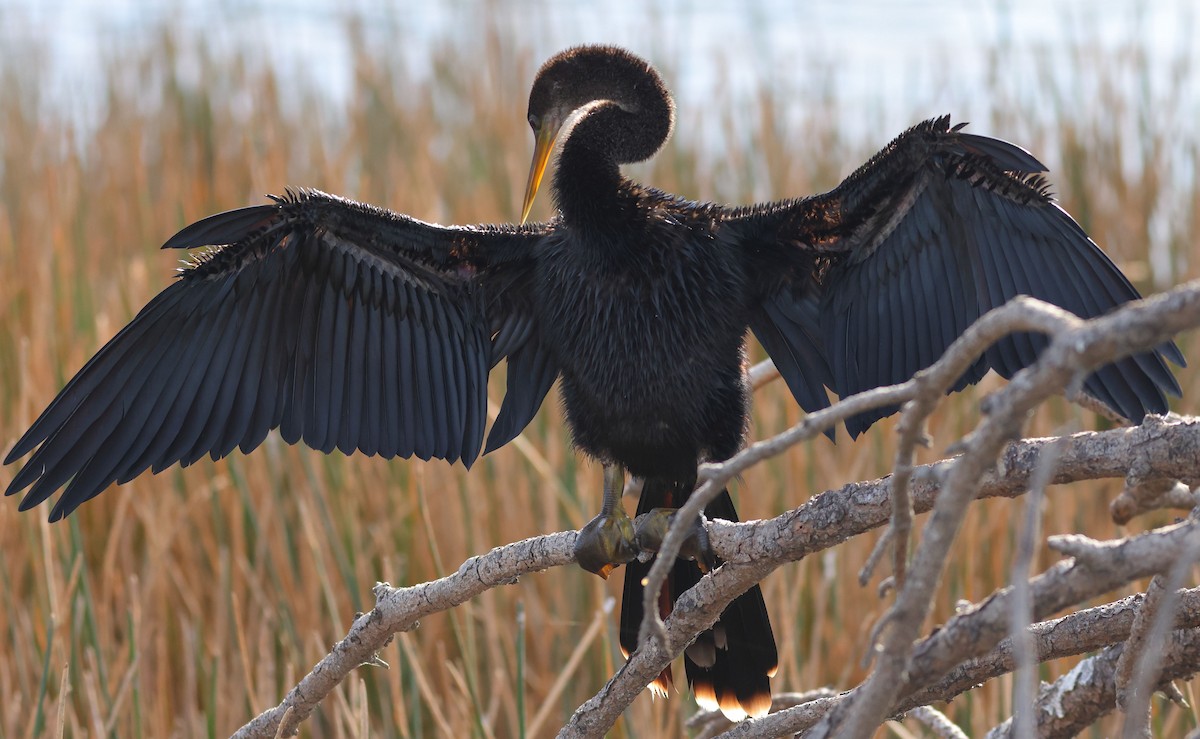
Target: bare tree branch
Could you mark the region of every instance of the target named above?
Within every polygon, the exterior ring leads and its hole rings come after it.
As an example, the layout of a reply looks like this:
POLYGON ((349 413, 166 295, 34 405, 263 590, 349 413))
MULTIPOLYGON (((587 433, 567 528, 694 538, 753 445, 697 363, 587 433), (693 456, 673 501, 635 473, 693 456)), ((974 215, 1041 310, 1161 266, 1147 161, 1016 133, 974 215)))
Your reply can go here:
POLYGON ((1200 533, 1192 535, 1178 558, 1167 573, 1158 575, 1153 580, 1140 610, 1129 640, 1118 662, 1114 682, 1118 704, 1126 713, 1122 734, 1127 739, 1150 735, 1150 691, 1159 681, 1159 664, 1167 633, 1171 627, 1178 599, 1175 591, 1180 587, 1185 576, 1200 555, 1200 533), (1127 652, 1135 665, 1128 674, 1129 680, 1123 684, 1121 666, 1127 652))
MULTIPOLYGON (((1092 553, 1088 560, 1070 559, 1059 562, 1029 582, 1034 617, 1039 619, 1146 576, 1169 570, 1195 537, 1200 536, 1200 521, 1191 520, 1147 533, 1109 542, 1098 542, 1081 537, 1051 537, 1054 548, 1087 548, 1092 553)), ((1014 590, 1010 585, 976 604, 964 608, 933 634, 915 644, 908 670, 898 682, 895 702, 887 708, 884 718, 951 697, 977 683, 962 684, 963 674, 957 672, 953 681, 948 677, 958 666, 974 658, 982 657, 1008 636, 1014 590)), ((723 737, 782 736, 808 730, 835 709, 844 710, 862 686, 839 696, 741 723, 723 737)), ((1013 669, 1011 638, 1005 648, 1006 672, 1013 669)), ((1125 639, 1133 618, 1132 609, 1123 631, 1106 644, 1125 639)), ((1039 641, 1039 660, 1042 656, 1040 625, 1033 630, 1039 641)), ((983 676, 968 670, 965 679, 972 680, 983 676)), ((1108 617, 1106 612, 1094 611, 1090 618, 1108 617)), ((1076 628, 1074 620, 1063 629, 1076 628)), ((1056 637, 1065 632, 1053 630, 1056 637)))
MULTIPOLYGON (((701 711, 688 720, 686 727, 698 731, 694 739, 712 739, 735 725, 718 710, 701 711)), ((771 713, 791 708, 820 699, 836 697, 838 692, 830 688, 820 688, 802 693, 778 693, 772 696, 771 713)))
MULTIPOLYGON (((1089 560, 1070 559, 1057 563, 1029 581, 1029 588, 1033 603, 1033 618, 1040 619, 1144 577, 1168 570, 1189 545, 1190 537, 1200 535, 1200 522, 1190 520, 1140 535, 1107 542, 1088 541, 1096 547, 1097 555, 1089 560)), ((926 683, 938 679, 963 660, 983 654, 1008 635, 1009 610, 1012 603, 1012 587, 996 592, 977 606, 961 610, 940 629, 915 647, 909 673, 898 688, 903 693, 926 683)), ((1050 547, 1062 550, 1064 541, 1076 537, 1050 537, 1050 547)))
MULTIPOLYGON (((1200 283, 1192 283, 1159 298, 1130 305, 1087 323, 1032 300, 1019 300, 984 317, 940 362, 917 379, 845 399, 778 436, 755 444, 722 465, 705 465, 703 487, 689 502, 697 511, 735 475, 858 412, 911 399, 923 386, 939 387, 959 363, 969 363, 983 338, 1014 330, 1044 329, 1058 332, 1039 362, 988 401, 985 421, 966 439, 964 456, 914 468, 905 485, 917 514, 938 506, 928 525, 908 581, 897 597, 896 616, 886 635, 884 659, 866 683, 848 694, 819 698, 779 714, 801 730, 830 715, 837 719, 853 700, 862 731, 870 731, 899 708, 901 698, 932 684, 961 662, 993 647, 1005 634, 1009 598, 1003 590, 971 612, 980 614, 954 628, 960 617, 912 649, 963 510, 975 497, 1021 495, 1027 487, 1033 462, 1050 440, 1028 440, 1003 446, 1016 436, 1026 412, 1042 399, 1069 386, 1082 373, 1117 356, 1155 346, 1175 332, 1200 324, 1200 283), (964 632, 975 628, 975 640, 963 648, 964 632), (996 632, 990 641, 977 639, 979 630, 996 632)), ((825 493, 774 519, 742 523, 712 522, 708 528, 715 551, 727 562, 678 600, 674 613, 597 694, 578 709, 560 736, 602 736, 634 698, 700 631, 710 626, 729 602, 774 569, 888 523, 893 510, 892 479, 852 483, 825 493)), ((467 561, 454 576, 400 590, 378 586, 376 608, 356 621, 349 633, 280 704, 241 728, 236 737, 289 735, 351 669, 370 660, 396 631, 413 628, 420 616, 454 607, 488 588, 512 582, 520 575, 572 562, 573 531, 513 543, 467 561)), ((1194 461, 1200 457, 1200 421, 1150 419, 1144 426, 1065 437, 1054 483, 1129 475, 1131 460, 1138 460, 1147 479, 1180 479, 1192 485, 1200 474, 1194 461)), ((1038 618, 1134 579, 1166 570, 1162 550, 1178 556, 1180 532, 1195 525, 1187 523, 1105 545, 1082 539, 1058 540, 1056 545, 1076 555, 1076 561, 1060 563, 1030 582, 1038 618), (1104 560, 1111 566, 1107 575, 1095 569, 1104 560)), ((730 735, 763 736, 755 720, 735 727, 730 735)), ((1177 505, 1179 495, 1166 495, 1156 504, 1177 505)), ((688 520, 686 509, 675 522, 688 520)))
MULTIPOLYGON (((638 643, 644 645, 650 638, 663 644, 667 637, 655 603, 674 559, 687 534, 704 509, 735 476, 761 461, 777 455, 797 444, 809 439, 859 413, 879 407, 898 404, 913 393, 914 380, 906 383, 874 389, 848 398, 807 416, 797 425, 779 435, 753 444, 723 463, 702 465, 699 473, 704 482, 678 511, 647 577, 644 592, 644 618, 638 643)), ((619 710, 610 719, 615 722, 619 710)), ((719 609, 713 619, 719 616, 719 609)))
MULTIPOLYGON (((1116 692, 1115 679, 1116 665, 1124 647, 1116 646, 1107 649, 1099 655, 1085 659, 1067 674, 1042 690, 1038 702, 1036 720, 1037 736, 1052 739, 1073 737, 1115 708, 1116 692)), ((1168 646, 1162 659, 1160 685, 1166 687, 1170 680, 1190 677, 1200 671, 1200 629, 1192 628, 1171 632, 1168 636, 1168 646)), ((987 733, 988 739, 1005 739, 1016 736, 1011 720, 987 733)))
POLYGON ((462 564, 456 573, 438 580, 395 590, 383 582, 375 587, 376 605, 371 611, 356 618, 347 635, 287 695, 279 705, 262 713, 235 733, 236 738, 291 736, 297 733, 299 725, 351 670, 375 660, 377 652, 389 643, 395 633, 416 628, 419 618, 455 607, 489 589, 515 582, 519 576, 570 563, 574 560, 574 532, 562 532, 528 539, 496 548, 487 554, 471 558, 462 564))
POLYGON ((1122 492, 1110 505, 1110 512, 1115 523, 1123 525, 1142 513, 1167 507, 1180 508, 1189 510, 1200 502, 1188 487, 1174 479, 1156 477, 1138 460, 1134 460, 1126 479, 1126 485, 1122 492))
MULTIPOLYGON (((1127 640, 1145 595, 1137 594, 1108 604, 1076 612, 1062 618, 1034 624, 1030 629, 1039 663, 1098 650, 1127 640)), ((899 705, 900 711, 928 703, 947 701, 991 679, 1013 671, 1016 666, 1012 639, 1007 637, 986 654, 963 661, 938 681, 905 697, 899 705)), ((1176 628, 1200 628, 1200 588, 1180 592, 1181 604, 1175 624, 1176 628)))
POLYGON ((752 390, 756 390, 780 377, 778 370, 773 361, 769 358, 756 364, 747 371, 748 381, 752 390))
POLYGON ((1137 657, 1140 650, 1145 648, 1154 618, 1165 591, 1165 577, 1160 574, 1153 578, 1136 612, 1129 636, 1115 666, 1114 677, 1115 694, 1117 707, 1128 714, 1122 731, 1127 737, 1130 731, 1135 731, 1136 736, 1148 736, 1149 705, 1148 701, 1139 707, 1143 715, 1142 725, 1135 730, 1130 712, 1131 685, 1135 682, 1134 673, 1139 661, 1137 657))
POLYGON ((1164 295, 1127 306, 1104 317, 1085 322, 1054 307, 1018 299, 1007 305, 1021 304, 1054 326, 1055 338, 1034 365, 1017 374, 1011 383, 992 396, 984 411, 989 414, 965 441, 966 452, 954 464, 935 510, 925 528, 909 581, 899 590, 895 604, 883 619, 890 622, 877 667, 852 699, 842 704, 809 733, 814 737, 830 736, 835 729, 841 737, 868 737, 888 713, 908 665, 914 640, 929 610, 948 553, 970 502, 977 496, 980 476, 991 466, 1005 443, 1017 437, 1028 413, 1045 398, 1068 387, 1091 370, 1120 356, 1155 347, 1179 331, 1200 324, 1200 286, 1194 283, 1164 295))
MULTIPOLYGON (((667 535, 660 546, 660 553, 646 578, 643 609, 644 616, 639 642, 643 644, 651 638, 663 641, 666 636, 655 603, 675 557, 688 533, 704 509, 734 477, 760 461, 777 455, 858 413, 890 405, 898 405, 918 397, 939 399, 989 346, 1007 334, 1022 331, 1039 331, 1047 333, 1081 323, 1080 319, 1053 306, 1025 297, 1019 297, 983 316, 952 344, 938 361, 905 383, 870 390, 842 400, 823 410, 807 415, 803 421, 784 433, 752 445, 725 462, 701 466, 701 476, 705 481, 679 510, 667 535)), ((931 411, 933 401, 926 400, 909 407, 904 416, 915 413, 922 419, 931 411)), ((901 496, 907 497, 907 464, 903 464, 904 476, 896 475, 901 496)), ((896 550, 903 550, 907 543, 896 541, 896 550)), ((907 455, 898 451, 898 462, 907 455)))
MULTIPOLYGON (((795 561, 887 524, 891 508, 889 478, 853 483, 816 495, 801 506, 774 519, 736 524, 718 521, 709 523, 710 537, 717 553, 727 560, 764 556, 765 551, 781 562, 795 561), (763 535, 780 544, 756 549, 752 546, 763 535)), ((1125 476, 1131 459, 1143 459, 1148 469, 1163 477, 1195 477, 1195 460, 1200 458, 1200 420, 1179 418, 1167 420, 1150 418, 1142 426, 1098 432, 1082 432, 1066 437, 1053 483, 1058 484, 1125 476)), ((575 532, 560 532, 499 548, 464 563, 458 574, 427 584, 432 587, 458 576, 476 565, 491 573, 488 582, 509 583, 521 575, 561 565, 570 559, 575 532)), ((1028 439, 1009 445, 995 469, 984 476, 979 497, 1017 497, 1027 490, 1036 459, 1053 439, 1028 439)), ((303 709, 288 719, 288 731, 295 734, 295 728, 332 689, 332 683, 302 682, 279 706, 259 716, 236 735, 247 737, 273 737, 286 706, 301 705, 300 696, 308 697, 303 709)), ((334 668, 325 660, 312 673, 340 679, 385 644, 391 633, 414 627, 404 618, 388 617, 387 622, 395 624, 393 632, 364 634, 361 629, 372 621, 363 616, 339 645, 358 645, 355 655, 334 668)), ((912 486, 915 512, 930 511, 952 459, 915 467, 912 486)), ((382 591, 387 598, 385 607, 411 613, 414 620, 442 609, 422 601, 422 585, 409 588, 382 591)), ((437 600, 444 609, 456 606, 458 602, 437 600)))

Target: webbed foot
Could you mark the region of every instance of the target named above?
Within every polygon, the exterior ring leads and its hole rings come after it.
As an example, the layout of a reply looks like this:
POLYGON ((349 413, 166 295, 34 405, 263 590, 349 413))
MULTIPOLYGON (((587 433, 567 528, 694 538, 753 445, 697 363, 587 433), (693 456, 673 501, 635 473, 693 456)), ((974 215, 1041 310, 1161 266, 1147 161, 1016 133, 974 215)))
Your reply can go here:
POLYGON ((635 541, 633 522, 624 510, 620 499, 624 484, 624 470, 619 465, 605 465, 603 500, 600 514, 587 523, 579 532, 574 548, 577 563, 584 569, 606 579, 617 566, 628 563, 637 557, 638 551, 635 541))
POLYGON ((608 575, 618 566, 629 562, 637 557, 633 523, 627 514, 618 506, 615 512, 608 514, 602 513, 591 520, 581 529, 576 540, 574 549, 577 563, 584 569, 607 579, 608 575))
MULTIPOLYGON (((657 552, 672 524, 678 509, 672 508, 656 508, 637 516, 633 523, 635 545, 638 550, 646 552, 657 552)), ((678 556, 682 559, 695 561, 705 574, 717 566, 716 557, 712 550, 705 527, 706 519, 702 513, 682 544, 678 556)))

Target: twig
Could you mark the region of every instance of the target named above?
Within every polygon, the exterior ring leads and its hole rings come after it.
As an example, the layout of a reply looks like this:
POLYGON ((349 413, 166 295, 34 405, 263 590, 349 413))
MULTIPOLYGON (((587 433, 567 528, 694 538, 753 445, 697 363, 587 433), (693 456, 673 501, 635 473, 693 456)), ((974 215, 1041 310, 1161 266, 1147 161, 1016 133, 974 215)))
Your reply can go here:
POLYGON ((743 471, 763 460, 780 454, 801 442, 815 437, 827 429, 861 412, 901 402, 913 391, 913 380, 906 383, 874 389, 848 398, 807 416, 799 424, 776 436, 753 444, 723 463, 701 465, 700 476, 704 481, 677 512, 671 527, 661 543, 654 563, 646 578, 644 593, 644 616, 639 635, 639 645, 652 638, 661 643, 665 638, 664 625, 658 614, 657 598, 681 545, 702 511, 724 488, 727 483, 743 471))
POLYGON ((908 716, 919 721, 928 727, 934 735, 946 739, 969 739, 966 733, 941 712, 929 706, 920 706, 909 712, 908 716))
POLYGON ((1013 606, 1011 610, 1010 627, 1017 667, 1013 688, 1013 702, 1017 734, 1023 736, 1033 736, 1032 715, 1037 695, 1036 658, 1034 638, 1028 630, 1034 619, 1033 603, 1028 581, 1031 573, 1036 547, 1041 538, 1042 504, 1046 488, 1053 477, 1055 468, 1063 447, 1063 436, 1047 448, 1039 458, 1025 504, 1025 519, 1020 536, 1017 555, 1012 568, 1013 606))
POLYGON ((1200 502, 1187 486, 1173 479, 1155 476, 1152 471, 1145 468, 1145 463, 1139 458, 1135 458, 1131 464, 1124 489, 1110 504, 1110 512, 1114 522, 1124 525, 1141 513, 1166 507, 1184 508, 1189 510, 1200 502))
POLYGON ((756 390, 780 377, 778 370, 773 361, 769 358, 752 366, 747 372, 748 380, 752 390, 756 390))
POLYGON ((858 575, 858 580, 860 587, 864 587, 868 584, 876 566, 881 558, 891 547, 894 529, 890 525, 883 533, 876 542, 873 547, 858 575))

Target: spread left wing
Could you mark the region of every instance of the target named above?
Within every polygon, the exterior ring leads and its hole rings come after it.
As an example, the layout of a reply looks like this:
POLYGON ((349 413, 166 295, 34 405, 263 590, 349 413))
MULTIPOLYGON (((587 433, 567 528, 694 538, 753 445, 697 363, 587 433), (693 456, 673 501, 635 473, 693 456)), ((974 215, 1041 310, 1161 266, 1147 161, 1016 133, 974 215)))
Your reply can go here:
MULTIPOLYGON (((1085 318, 1099 316, 1140 295, 1127 278, 1051 197, 1040 174, 1045 168, 1027 152, 1006 142, 962 132, 945 117, 925 122, 904 133, 831 192, 811 198, 773 204, 738 214, 746 245, 756 246, 776 264, 807 258, 819 280, 819 327, 832 376, 831 389, 842 396, 903 381, 934 362, 963 331, 984 313, 1023 293, 1047 301, 1085 318)), ((1181 391, 1165 360, 1184 365, 1184 358, 1174 343, 1102 367, 1085 379, 1084 390, 1130 420, 1168 410, 1166 395, 1181 391)), ((1042 335, 1018 333, 997 342, 961 379, 954 390, 979 380, 990 368, 1007 378, 1034 361, 1048 342, 1042 335)), ((891 407, 852 418, 846 426, 853 436, 896 409, 891 407)), ((811 293, 789 283, 772 293, 794 303, 811 293)), ((810 318, 807 332, 817 331, 810 318)))

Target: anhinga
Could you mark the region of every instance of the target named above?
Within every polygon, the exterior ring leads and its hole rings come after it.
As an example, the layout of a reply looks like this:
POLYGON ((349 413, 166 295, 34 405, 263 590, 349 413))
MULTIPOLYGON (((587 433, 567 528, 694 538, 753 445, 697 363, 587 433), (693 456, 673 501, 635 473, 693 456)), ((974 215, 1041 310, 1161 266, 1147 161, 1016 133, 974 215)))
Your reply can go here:
MULTIPOLYGON (((542 66, 531 91, 527 116, 537 140, 522 216, 528 215, 556 137, 565 138, 552 184, 558 213, 549 223, 446 228, 311 190, 294 190, 271 203, 213 215, 182 230, 164 248, 209 247, 81 369, 12 449, 5 462, 34 453, 9 485, 9 495, 30 487, 19 507, 34 507, 67 483, 50 516, 55 521, 109 486, 151 470, 256 448, 271 429, 321 451, 474 461, 483 442, 488 371, 503 358, 508 362, 506 396, 483 451, 492 451, 522 432, 557 377, 575 446, 605 466, 603 511, 579 535, 578 561, 598 574, 628 562, 621 632, 625 649, 635 648, 645 564, 637 561, 634 529, 619 500, 625 472, 644 479, 638 512, 678 505, 691 493, 700 462, 727 459, 743 445, 749 396, 743 368, 747 328, 763 343, 799 404, 809 412, 828 405, 827 388, 842 396, 906 379, 930 363, 978 316, 1019 294, 1029 294, 1091 318, 1139 296, 1126 278, 1048 194, 1037 159, 1007 142, 965 133, 942 117, 910 128, 828 194, 736 208, 682 199, 625 179, 619 166, 653 156, 672 131, 673 103, 658 73, 642 59, 614 47, 586 46, 561 52, 542 66)), ((736 716, 766 712, 777 652, 758 587, 740 596, 685 655, 688 677, 700 699, 736 716)), ((1166 394, 1180 391, 1164 360, 1184 364, 1177 346, 1167 344, 1102 368, 1085 379, 1084 390, 1129 419, 1167 411, 1166 394)), ((1007 378, 1034 361, 1046 339, 1019 333, 999 341, 966 373, 957 387, 976 382, 991 368, 1007 378)), ((663 607, 702 576, 697 562, 679 560, 663 607)), ((709 516, 737 519, 728 493, 707 508, 709 516)), ((847 426, 855 435, 892 409, 856 417, 847 426)))

